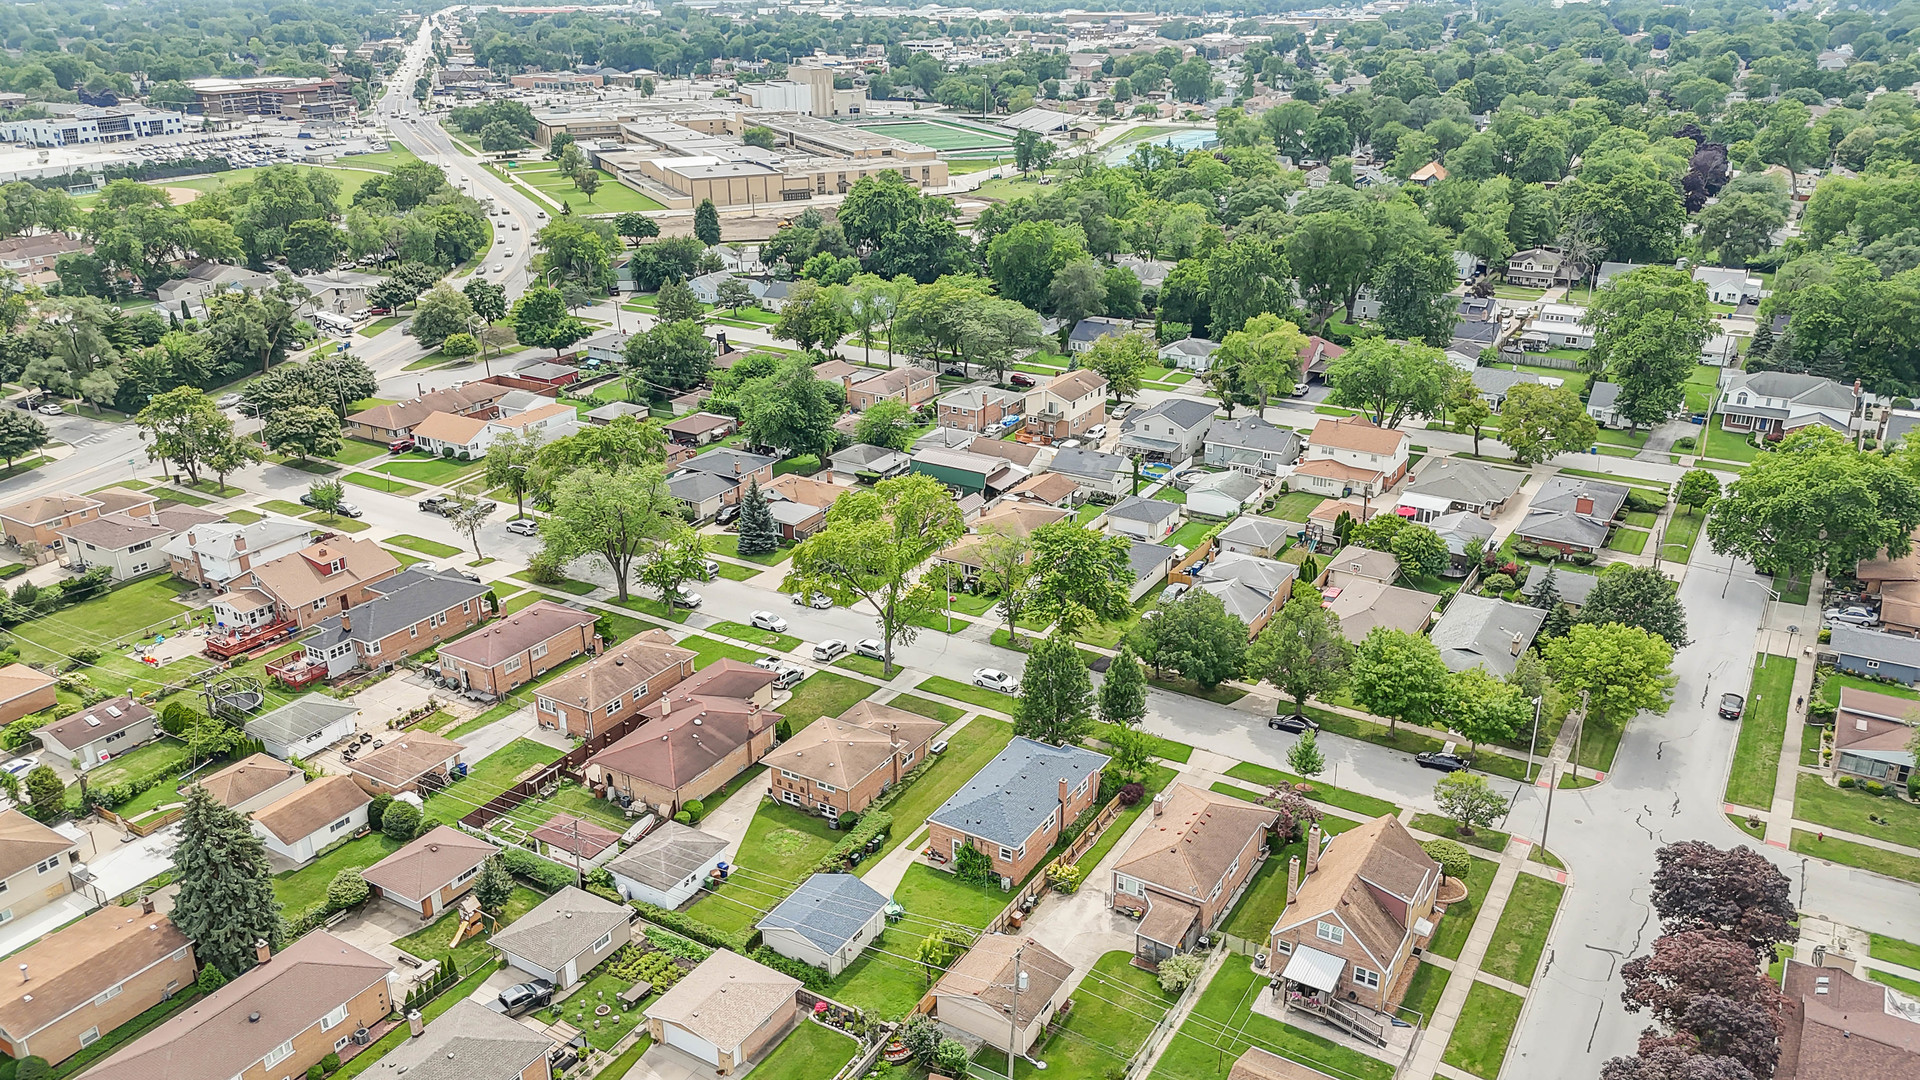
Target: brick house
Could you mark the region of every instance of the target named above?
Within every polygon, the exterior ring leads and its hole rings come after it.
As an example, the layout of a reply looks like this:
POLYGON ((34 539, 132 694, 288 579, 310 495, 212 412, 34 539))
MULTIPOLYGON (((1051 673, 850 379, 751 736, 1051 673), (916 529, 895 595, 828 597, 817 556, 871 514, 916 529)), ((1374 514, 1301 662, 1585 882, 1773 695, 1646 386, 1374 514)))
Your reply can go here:
POLYGON ((461 1000, 426 1026, 424 1033, 394 1047, 378 1064, 390 1076, 406 1075, 412 1080, 551 1080, 550 1052, 555 1044, 551 1037, 470 999, 461 1000))
POLYGON ((584 771, 589 786, 605 785, 606 797, 625 805, 637 800, 670 816, 690 800, 704 798, 759 761, 772 749, 780 714, 769 710, 776 673, 731 659, 722 659, 673 687, 639 711, 644 718, 638 728, 587 760, 584 771))
POLYGON ((938 425, 977 433, 1000 430, 1004 419, 1022 414, 1026 395, 1024 391, 987 386, 972 386, 953 390, 938 399, 936 413, 938 425))
POLYGON ((439 647, 438 656, 441 677, 458 681, 463 690, 499 697, 574 657, 594 652, 599 641, 593 630, 596 620, 595 614, 541 599, 477 632, 439 647))
POLYGON ((686 460, 667 482, 668 490, 693 511, 696 521, 708 521, 724 506, 736 504, 751 481, 757 481, 763 489, 773 481, 773 468, 778 459, 768 455, 754 454, 723 446, 686 460))
POLYGON ((1375 426, 1365 415, 1319 421, 1308 438, 1304 456, 1293 472, 1292 488, 1339 498, 1349 492, 1376 498, 1401 480, 1408 470, 1410 439, 1404 432, 1375 426))
POLYGON ((833 815, 862 812, 875 798, 894 785, 926 758, 926 747, 944 726, 941 722, 881 704, 863 700, 833 719, 823 719, 807 726, 762 759, 769 769, 769 794, 777 801, 812 812, 833 815))
POLYGON ((1439 866, 1395 817, 1384 816, 1344 832, 1324 847, 1317 823, 1309 830, 1304 881, 1296 857, 1289 863, 1288 901, 1270 934, 1271 951, 1291 1005, 1313 1009, 1351 1000, 1366 1008, 1384 1011, 1399 1001, 1411 970, 1412 950, 1430 938, 1434 928, 1434 900, 1442 876, 1439 866))
POLYGON ((375 1026, 394 1010, 389 984, 392 969, 386 962, 324 931, 315 930, 270 958, 262 947, 261 962, 199 1002, 147 1032, 84 1074, 92 1080, 272 1080, 301 1075, 329 1054, 345 1050, 356 1032, 375 1026))
POLYGON ((304 641, 306 665, 325 668, 325 678, 337 678, 357 668, 379 669, 465 633, 485 621, 487 586, 452 573, 413 569, 367 587, 373 598, 317 624, 316 633, 304 641))
POLYGON ((58 679, 27 665, 16 662, 0 667, 0 724, 10 723, 37 712, 57 706, 58 679))
POLYGON ((499 400, 513 388, 485 381, 474 381, 455 389, 434 391, 407 401, 378 406, 351 414, 345 420, 347 435, 384 444, 410 435, 415 427, 434 413, 441 412, 488 420, 497 415, 499 400))
POLYGON ((603 654, 541 686, 535 698, 535 717, 541 727, 560 728, 573 737, 586 738, 652 704, 668 689, 694 674, 695 651, 677 646, 667 631, 653 628, 608 648, 603 654))
POLYGON ((849 407, 855 411, 860 411, 882 401, 897 401, 912 410, 932 399, 938 391, 938 375, 936 371, 915 367, 898 367, 860 378, 850 374, 842 376, 841 380, 846 389, 849 407))
POLYGON ((334 537, 306 546, 295 552, 256 566, 229 582, 228 590, 213 599, 213 613, 217 626, 229 634, 246 634, 285 620, 303 631, 317 624, 333 613, 343 612, 378 595, 371 586, 399 574, 401 564, 393 554, 370 540, 334 537))
POLYGON ((427 920, 457 903, 459 897, 471 890, 483 864, 501 850, 497 846, 447 825, 439 825, 363 871, 363 877, 379 896, 427 920))
POLYGON ((970 845, 987 855, 998 875, 1018 884, 1043 861, 1063 829, 1096 800, 1108 756, 1073 746, 1059 747, 1017 736, 928 818, 931 848, 950 860, 943 866, 951 871, 962 847, 970 845))
POLYGON ((157 501, 154 496, 121 488, 109 488, 89 495, 75 495, 62 492, 54 492, 0 508, 0 527, 7 541, 16 546, 32 543, 43 549, 58 549, 61 545, 60 533, 64 530, 106 514, 123 513, 144 516, 152 514, 157 501))
POLYGON ((197 974, 190 941, 163 915, 154 915, 151 901, 136 907, 112 905, 96 910, 9 957, 34 989, 31 994, 13 994, 0 1004, 0 1052, 17 1059, 33 1055, 57 1065, 193 982, 197 974))
POLYGON ((1910 749, 1915 725, 1920 722, 1920 702, 1846 687, 1841 692, 1833 727, 1834 747, 1829 773, 1836 779, 1850 775, 1860 782, 1876 780, 1890 789, 1905 785, 1914 767, 1914 754, 1910 749))
POLYGON ((1145 913, 1136 931, 1135 956, 1153 965, 1194 945, 1199 936, 1211 930, 1232 907, 1245 883, 1265 858, 1267 834, 1278 814, 1274 809, 1179 783, 1153 809, 1154 823, 1136 839, 1113 869, 1114 908, 1145 913))
POLYGON ((414 730, 406 732, 369 753, 357 756, 347 767, 358 783, 371 795, 392 794, 402 791, 418 791, 441 786, 460 760, 464 745, 427 731, 414 730))
POLYGON ((847 488, 796 474, 788 474, 779 477, 761 489, 769 504, 769 510, 783 538, 796 543, 811 536, 823 526, 827 511, 847 488))
POLYGON ((1108 392, 1108 381, 1096 372, 1084 369, 1059 374, 1042 387, 1029 391, 1024 404, 1027 432, 1048 441, 1058 441, 1079 436, 1089 428, 1106 420, 1105 402, 1108 392))

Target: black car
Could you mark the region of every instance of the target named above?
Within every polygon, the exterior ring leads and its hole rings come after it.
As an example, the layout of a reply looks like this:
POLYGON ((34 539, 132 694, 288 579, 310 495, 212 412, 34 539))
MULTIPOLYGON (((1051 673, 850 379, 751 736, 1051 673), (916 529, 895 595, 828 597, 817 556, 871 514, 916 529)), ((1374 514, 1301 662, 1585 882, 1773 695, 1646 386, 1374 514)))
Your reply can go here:
POLYGON ((1320 726, 1313 718, 1302 715, 1279 715, 1268 718, 1267 725, 1271 728, 1283 731, 1298 733, 1310 730, 1318 730, 1320 726))
POLYGON ((1718 711, 1720 717, 1731 720, 1738 720, 1743 716, 1745 702, 1744 697, 1736 693, 1725 693, 1721 698, 1718 711))
POLYGON ((1469 768, 1469 760, 1457 754, 1436 751, 1417 754, 1415 758, 1417 764, 1422 767, 1447 772, 1461 771, 1469 768))
MULTIPOLYGON (((363 516, 363 512, 355 505, 347 502, 342 502, 337 505, 336 509, 337 515, 353 519, 357 519, 363 516)), ((311 491, 300 494, 299 502, 304 505, 318 509, 323 509, 311 491)))
POLYGON ((489 1003, 489 1008, 510 1017, 517 1017, 547 1004, 551 1001, 554 989, 553 984, 544 978, 513 985, 500 992, 495 1002, 489 1003))
POLYGON ((737 503, 723 506, 716 515, 716 523, 723 526, 730 524, 740 516, 741 508, 737 503))

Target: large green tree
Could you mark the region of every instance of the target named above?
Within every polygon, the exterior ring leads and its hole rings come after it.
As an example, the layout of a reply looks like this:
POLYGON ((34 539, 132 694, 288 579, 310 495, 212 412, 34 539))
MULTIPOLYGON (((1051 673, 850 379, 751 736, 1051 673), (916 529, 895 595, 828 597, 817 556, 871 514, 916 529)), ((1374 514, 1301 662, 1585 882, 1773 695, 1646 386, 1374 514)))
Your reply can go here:
POLYGON ((1014 709, 1014 734, 1057 745, 1065 745, 1083 738, 1092 731, 1094 694, 1086 662, 1070 635, 1058 629, 1035 644, 1029 653, 1021 680, 1019 697, 1014 709))
POLYGON ((1091 623, 1125 618, 1131 611, 1130 589, 1135 579, 1129 560, 1129 542, 1126 538, 1099 534, 1066 519, 1036 528, 1031 535, 1033 567, 1027 589, 1027 611, 1070 632, 1091 623))
POLYGON ((1372 713, 1389 718, 1391 732, 1401 719, 1424 725, 1438 720, 1446 704, 1449 672, 1434 643, 1426 637, 1384 627, 1374 627, 1358 645, 1351 667, 1350 691, 1355 702, 1372 713))
POLYGON ((232 420, 219 410, 205 393, 192 387, 183 386, 155 397, 135 417, 135 423, 141 429, 149 460, 172 462, 184 471, 190 481, 198 482, 200 468, 210 456, 233 439, 232 420))
POLYGON ((173 858, 178 890, 170 917, 179 930, 194 943, 196 957, 232 979, 256 963, 256 943, 263 941, 277 946, 280 932, 279 907, 273 888, 273 876, 263 842, 255 835, 244 817, 219 803, 201 784, 189 785, 173 858))
POLYGON ((1156 673, 1171 669, 1207 690, 1241 673, 1247 649, 1247 628, 1242 620, 1226 610, 1220 598, 1202 589, 1193 589, 1172 603, 1159 606, 1151 619, 1143 618, 1127 635, 1126 641, 1156 673))
POLYGON ((1328 403, 1366 411, 1377 425, 1396 429, 1406 418, 1438 416, 1453 383, 1455 370, 1441 349, 1373 337, 1359 343, 1331 363, 1326 378, 1332 389, 1328 403))
POLYGON ((1471 749, 1477 749, 1478 742, 1508 740, 1531 717, 1532 705, 1519 688, 1488 672, 1484 667, 1478 666, 1450 674, 1447 678, 1444 715, 1447 729, 1469 740, 1471 749))
POLYGON ((1600 624, 1614 623, 1637 627, 1658 635, 1676 650, 1688 644, 1686 613, 1677 596, 1677 583, 1655 568, 1616 562, 1607 567, 1580 610, 1578 622, 1600 624))
POLYGON ((1844 436, 1819 424, 1790 434, 1773 452, 1762 455, 1726 488, 1705 527, 1714 551, 1744 558, 1765 573, 1809 574, 1818 567, 1832 574, 1850 573, 1857 563, 1885 549, 1897 557, 1910 549, 1912 531, 1920 525, 1920 488, 1903 464, 1912 458, 1904 451, 1891 458, 1859 454, 1844 436))
POLYGON ((1569 696, 1588 695, 1589 718, 1622 727, 1641 710, 1663 712, 1670 703, 1674 680, 1670 672, 1674 649, 1657 635, 1637 627, 1612 624, 1575 624, 1566 635, 1548 641, 1544 650, 1548 668, 1561 692, 1569 696))
POLYGON ((1355 648, 1342 634, 1339 619, 1314 596, 1300 595, 1289 600, 1255 639, 1247 655, 1247 677, 1267 681, 1293 700, 1293 715, 1301 717, 1306 698, 1332 693, 1346 685, 1355 648))
POLYGON ((590 466, 569 473, 560 479, 552 491, 552 512, 539 523, 545 551, 562 565, 587 554, 597 557, 612 574, 619 599, 628 599, 630 573, 636 561, 644 559, 685 526, 680 516, 681 503, 667 489, 664 470, 656 465, 628 466, 612 472, 590 466))
POLYGON ((1634 427, 1658 424, 1683 408, 1685 384, 1698 366, 1702 348, 1717 328, 1704 288, 1685 271, 1666 266, 1646 266, 1613 277, 1599 290, 1587 311, 1586 323, 1595 329, 1594 344, 1584 361, 1589 370, 1605 372, 1620 388, 1616 409, 1634 427))
POLYGON ((1575 393, 1566 387, 1551 387, 1537 382, 1514 385, 1503 402, 1501 410, 1501 438, 1513 452, 1515 463, 1525 466, 1537 464, 1561 453, 1583 451, 1593 446, 1599 428, 1575 393))

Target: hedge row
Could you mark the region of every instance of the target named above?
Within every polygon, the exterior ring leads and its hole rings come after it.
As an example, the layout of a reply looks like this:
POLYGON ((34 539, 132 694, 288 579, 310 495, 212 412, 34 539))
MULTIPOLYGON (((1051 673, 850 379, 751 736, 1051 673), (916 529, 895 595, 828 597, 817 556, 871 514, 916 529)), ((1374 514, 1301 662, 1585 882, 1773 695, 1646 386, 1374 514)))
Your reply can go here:
POLYGON ((642 901, 633 901, 633 905, 647 920, 690 939, 714 948, 724 948, 745 956, 761 943, 759 930, 750 928, 732 933, 723 931, 685 913, 664 909, 642 901))
POLYGON ((835 872, 847 868, 849 856, 855 851, 861 849, 875 837, 888 835, 894 818, 890 814, 882 810, 869 809, 842 841, 833 848, 815 867, 815 872, 835 872))
POLYGON ((516 847, 506 847, 501 856, 508 870, 517 876, 525 878, 551 893, 577 884, 579 877, 574 870, 539 856, 524 848, 516 847))
POLYGON ((822 993, 831 980, 825 970, 780 954, 762 944, 751 952, 750 958, 759 963, 801 981, 807 989, 822 993))

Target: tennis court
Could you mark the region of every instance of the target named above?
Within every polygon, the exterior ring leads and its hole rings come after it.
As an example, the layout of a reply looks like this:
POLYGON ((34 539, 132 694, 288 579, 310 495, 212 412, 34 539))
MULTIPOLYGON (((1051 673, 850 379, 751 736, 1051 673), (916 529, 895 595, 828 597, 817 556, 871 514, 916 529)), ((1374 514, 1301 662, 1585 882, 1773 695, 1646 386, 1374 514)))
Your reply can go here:
POLYGON ((996 148, 1011 145, 1011 138, 982 130, 923 120, 881 124, 861 125, 864 130, 944 151, 996 148))

